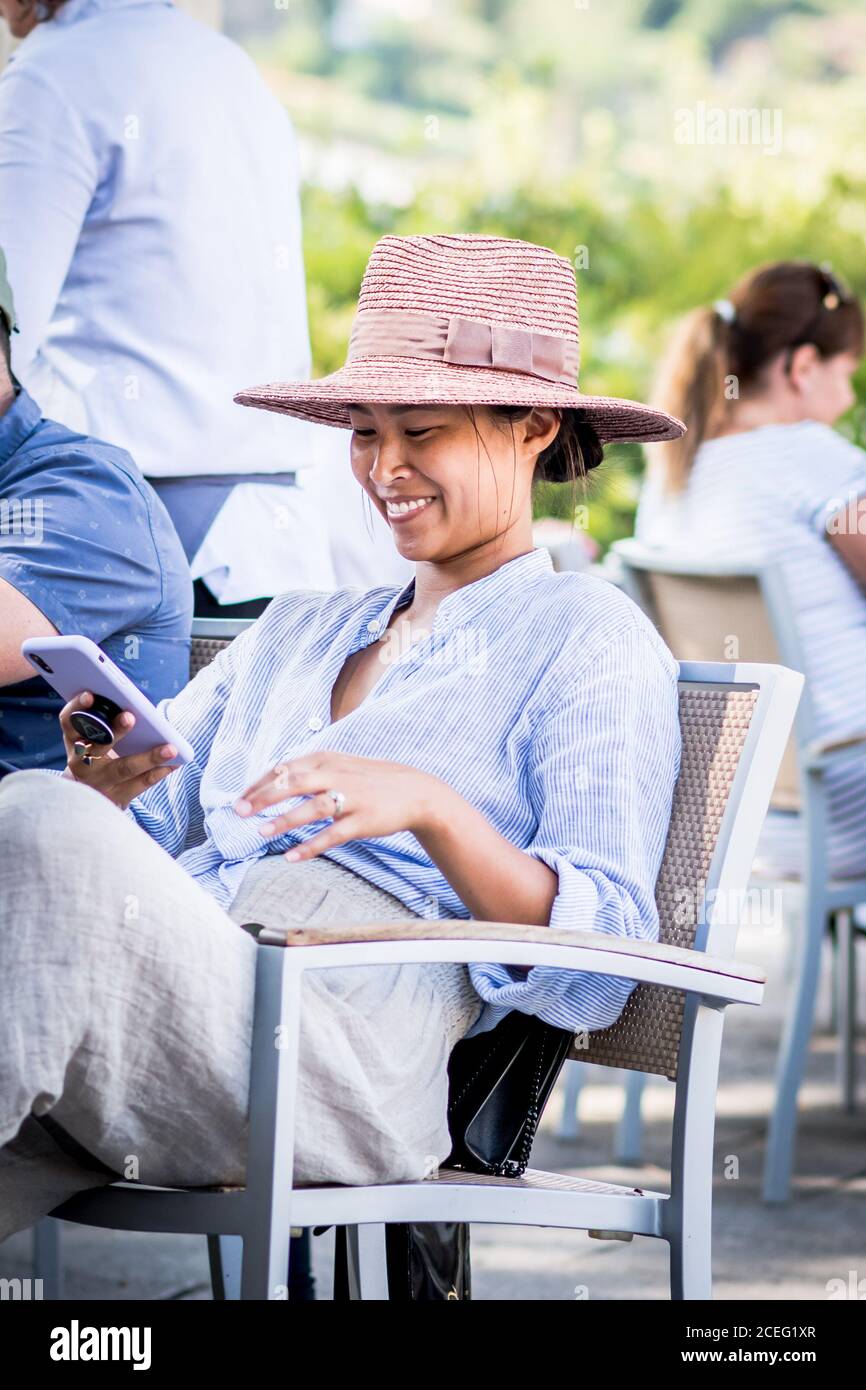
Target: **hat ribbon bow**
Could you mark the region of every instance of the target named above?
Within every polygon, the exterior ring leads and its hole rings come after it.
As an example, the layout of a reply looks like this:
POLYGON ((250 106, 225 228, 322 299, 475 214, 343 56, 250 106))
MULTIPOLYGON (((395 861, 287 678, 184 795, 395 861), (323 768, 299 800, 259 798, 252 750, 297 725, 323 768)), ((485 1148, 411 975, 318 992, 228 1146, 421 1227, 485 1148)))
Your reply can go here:
POLYGON ((501 323, 471 319, 458 315, 438 315, 391 310, 361 310, 356 315, 351 332, 347 361, 379 356, 401 356, 437 358, 453 365, 470 366, 525 374, 577 387, 578 343, 571 338, 541 333, 501 323))

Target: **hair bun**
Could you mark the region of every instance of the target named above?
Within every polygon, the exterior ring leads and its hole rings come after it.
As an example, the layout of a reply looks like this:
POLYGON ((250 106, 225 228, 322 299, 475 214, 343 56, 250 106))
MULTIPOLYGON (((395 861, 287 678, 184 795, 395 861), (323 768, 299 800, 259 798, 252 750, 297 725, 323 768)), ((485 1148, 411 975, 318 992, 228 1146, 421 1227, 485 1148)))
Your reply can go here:
POLYGON ((557 483, 572 482, 581 474, 599 466, 604 459, 604 447, 594 427, 583 418, 583 413, 579 408, 563 410, 559 433, 551 446, 540 457, 537 477, 544 481, 557 483))

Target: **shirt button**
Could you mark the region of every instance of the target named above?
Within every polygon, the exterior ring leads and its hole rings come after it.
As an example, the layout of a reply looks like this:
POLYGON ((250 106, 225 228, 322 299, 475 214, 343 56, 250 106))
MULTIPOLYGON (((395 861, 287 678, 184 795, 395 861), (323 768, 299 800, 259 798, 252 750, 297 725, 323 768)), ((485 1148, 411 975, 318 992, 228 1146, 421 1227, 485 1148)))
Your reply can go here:
POLYGON ((424 906, 427 911, 431 913, 435 911, 438 912, 438 899, 433 896, 427 896, 424 900, 424 906))
POLYGON ((319 716, 312 716, 308 721, 308 728, 312 731, 318 731, 322 729, 324 721, 319 716))
POLYGON ((368 621, 367 626, 368 631, 372 633, 377 633, 380 627, 380 623, 378 619, 372 619, 368 621))

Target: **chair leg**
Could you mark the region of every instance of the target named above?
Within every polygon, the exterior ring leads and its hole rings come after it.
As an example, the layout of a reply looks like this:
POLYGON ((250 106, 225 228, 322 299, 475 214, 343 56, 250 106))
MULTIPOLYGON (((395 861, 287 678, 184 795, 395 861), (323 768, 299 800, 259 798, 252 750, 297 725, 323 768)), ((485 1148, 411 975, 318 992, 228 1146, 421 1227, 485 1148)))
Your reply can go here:
POLYGON ((292 965, 290 952, 278 947, 259 945, 257 958, 249 1110, 249 1139, 246 1170, 246 1187, 252 1198, 244 1225, 241 1276, 241 1298, 245 1301, 288 1300, 291 1250, 292 1210, 292 1177, 294 1169, 294 1117, 301 1004, 301 975, 292 965))
POLYGON ((669 1241, 671 1300, 707 1300, 712 1298, 712 1209, 715 1113, 724 1012, 689 999, 686 1004, 681 1054, 689 1059, 683 1074, 678 1078, 671 1151, 671 1195, 663 1213, 663 1236, 669 1241))
POLYGON ((786 892, 783 885, 782 891, 783 899, 783 912, 782 935, 789 942, 789 949, 783 953, 781 965, 782 980, 793 989, 796 978, 796 964, 798 944, 805 929, 804 923, 808 908, 807 897, 807 890, 804 885, 803 896, 797 899, 790 891, 786 892))
POLYGON ((367 1224, 346 1227, 346 1244, 348 1268, 349 1298, 353 1300, 389 1301, 385 1236, 385 1226, 381 1224, 367 1224))
POLYGON ((831 951, 831 987, 829 993, 829 1018, 826 1031, 832 1036, 839 1036, 839 995, 840 979, 839 956, 839 941, 836 928, 830 933, 831 951))
POLYGON ((642 1097, 647 1078, 646 1074, 636 1071, 629 1071, 624 1086, 624 1103, 622 1115, 616 1133, 614 1156, 616 1162, 623 1164, 637 1164, 641 1162, 643 1154, 642 1136, 642 1118, 641 1109, 642 1097))
POLYGON ((42 1295, 45 1300, 60 1301, 63 1297, 63 1275, 61 1245, 61 1227, 60 1222, 51 1218, 43 1218, 33 1229, 33 1256, 34 1276, 42 1281, 42 1295))
POLYGON ((572 1060, 565 1064, 564 1073, 565 1084, 561 1114, 556 1133, 557 1138, 565 1140, 576 1139, 580 1130, 578 1111, 579 1098, 585 1075, 583 1065, 572 1060))
POLYGON ((241 1237, 226 1235, 209 1235, 207 1241, 213 1298, 217 1301, 240 1300, 240 1295, 243 1242, 241 1237))
POLYGON ((814 1020, 815 1004, 827 918, 823 895, 817 891, 814 898, 809 900, 804 917, 797 984, 785 1024, 779 1055, 774 1108, 769 1127, 763 1182, 763 1198, 766 1203, 782 1202, 789 1199, 797 1120, 797 1097, 803 1074, 814 1020))
POLYGON ((855 941, 851 909, 841 909, 835 913, 837 970, 838 1072, 842 1106, 846 1112, 853 1113, 856 1106, 855 1038, 856 1032, 855 941))
POLYGON ((289 1290, 291 1247, 291 1214, 277 1208, 277 1203, 259 1203, 264 1209, 261 1217, 243 1237, 240 1288, 240 1298, 245 1301, 288 1300, 289 1290))

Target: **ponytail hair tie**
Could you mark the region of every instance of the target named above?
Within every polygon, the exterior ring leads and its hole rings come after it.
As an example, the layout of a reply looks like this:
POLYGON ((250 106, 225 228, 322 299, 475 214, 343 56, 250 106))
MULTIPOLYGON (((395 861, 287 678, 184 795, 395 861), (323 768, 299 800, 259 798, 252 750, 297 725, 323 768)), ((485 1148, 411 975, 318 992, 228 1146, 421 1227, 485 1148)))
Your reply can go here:
POLYGON ((734 323, 736 316, 736 311, 735 307, 729 299, 721 299, 714 302, 713 308, 719 317, 729 324, 734 323))
POLYGON ((824 293, 821 301, 824 308, 831 310, 835 309, 845 300, 846 296, 841 284, 833 272, 830 263, 826 261, 821 263, 819 268, 824 280, 824 293))

